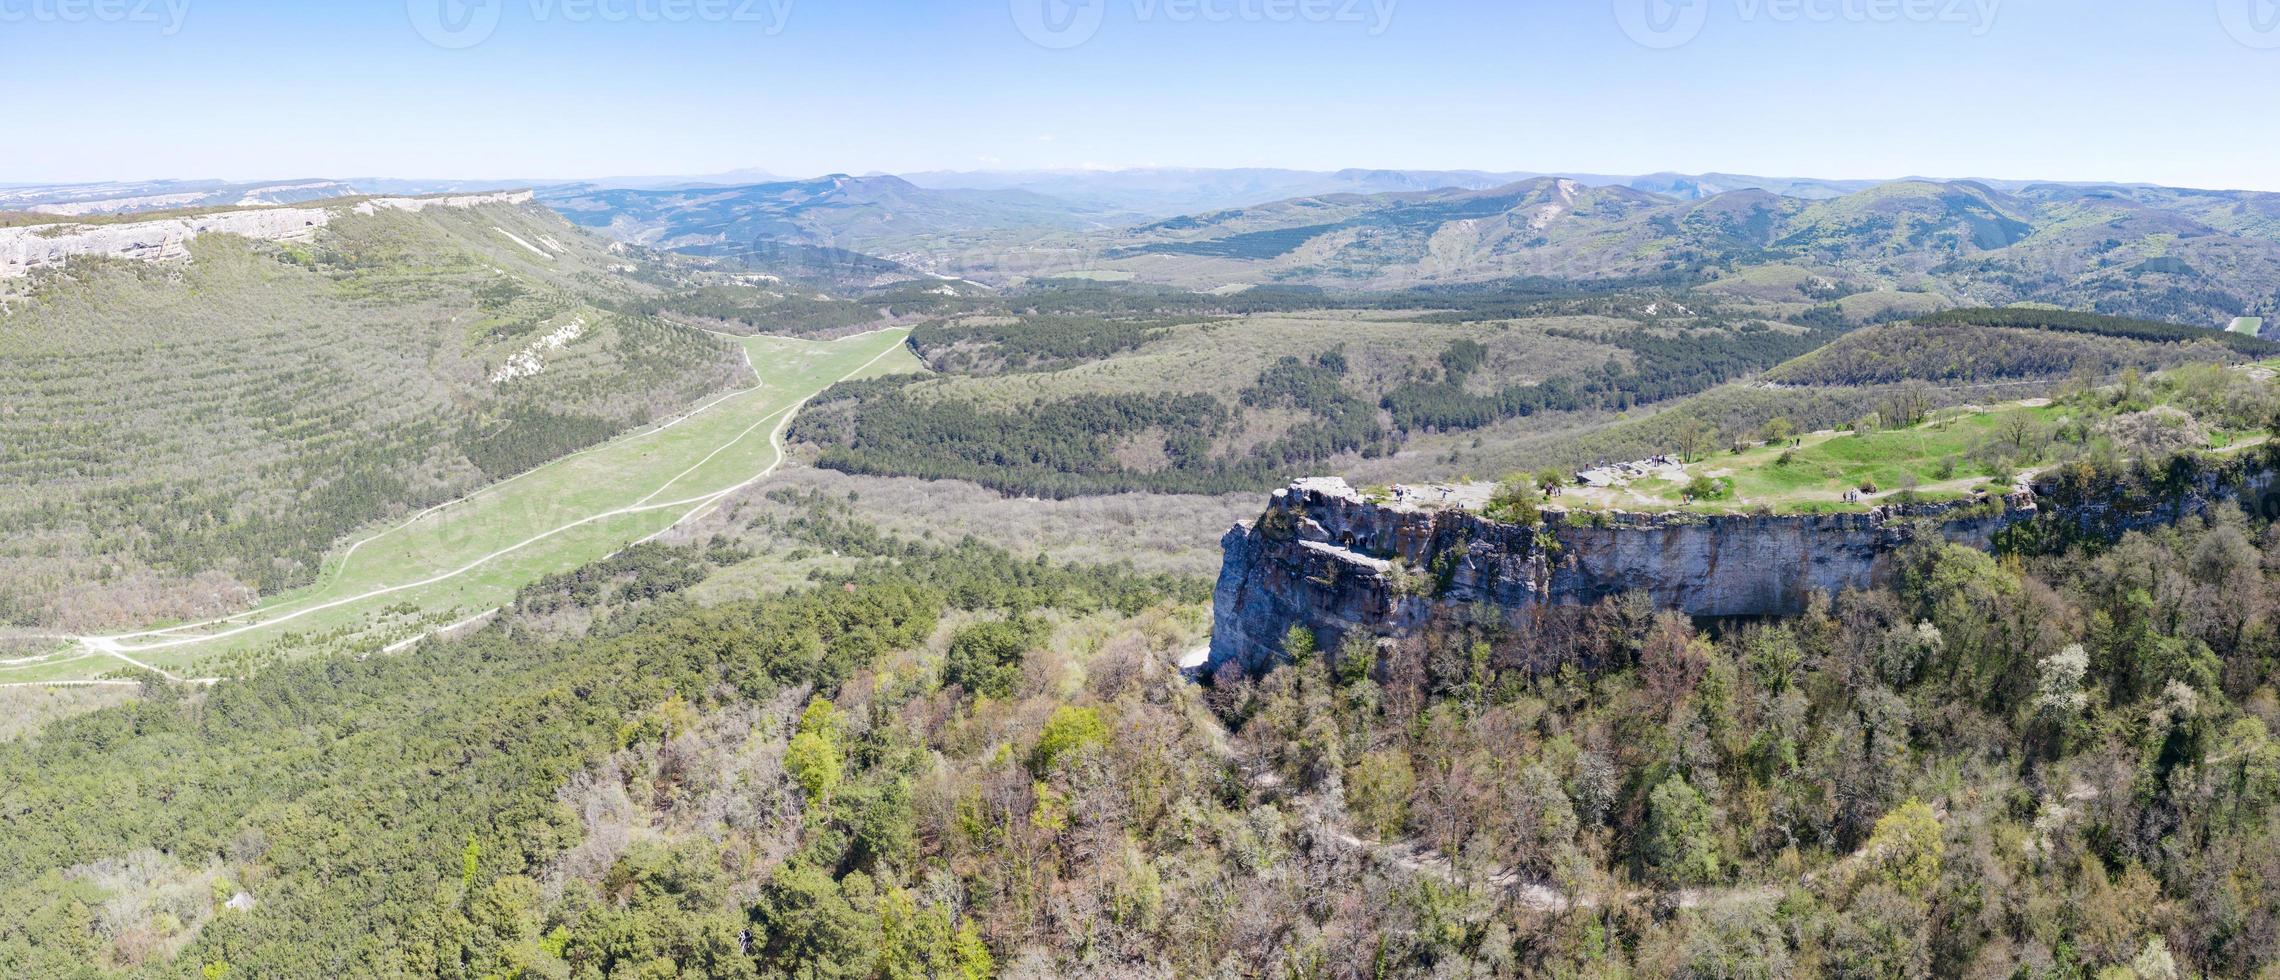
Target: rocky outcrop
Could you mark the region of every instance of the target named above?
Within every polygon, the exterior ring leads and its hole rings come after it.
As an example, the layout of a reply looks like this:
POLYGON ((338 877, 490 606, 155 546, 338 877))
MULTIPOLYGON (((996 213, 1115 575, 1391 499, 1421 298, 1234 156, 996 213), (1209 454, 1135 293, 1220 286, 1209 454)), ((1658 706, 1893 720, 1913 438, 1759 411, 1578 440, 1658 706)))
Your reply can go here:
MULTIPOLYGON (((1471 623, 1488 616, 1518 635, 1541 628, 1561 611, 1632 592, 1644 593, 1657 607, 1705 617, 1785 616, 1800 613, 1812 595, 1887 584, 1898 549, 1924 535, 1985 549, 2008 529, 2022 546, 2051 548, 2170 525, 2229 501, 2266 520, 2280 520, 2280 446, 2269 444, 2227 454, 2183 454, 2153 468, 2120 467, 2102 474, 2083 467, 2058 467, 2011 496, 1948 504, 1878 507, 1864 513, 1796 516, 1545 511, 1540 527, 1499 523, 1457 506, 1367 501, 1339 478, 1301 480, 1275 492, 1259 520, 1236 525, 1223 539, 1224 562, 1214 595, 1214 632, 1208 670, 1232 663, 1255 673, 1277 662, 1290 626, 1304 626, 1326 645, 1352 634, 1399 640, 1440 623, 1471 623)), ((1485 501, 1481 488, 1446 488, 1438 499, 1455 503, 1485 501)))
POLYGON ((357 213, 367 215, 373 214, 382 209, 402 210, 416 212, 432 207, 467 208, 490 204, 527 204, 535 198, 533 192, 526 190, 465 195, 446 195, 419 197, 376 197, 367 199, 354 206, 357 213))
POLYGON ((346 206, 280 207, 216 211, 187 216, 98 223, 62 222, 0 228, 0 278, 25 276, 38 269, 61 266, 74 256, 101 256, 140 261, 164 261, 189 257, 189 242, 202 234, 230 234, 261 241, 305 241, 349 210, 365 216, 384 210, 420 211, 432 207, 473 207, 488 204, 526 204, 533 199, 529 190, 483 194, 424 197, 374 197, 346 206))
POLYGON ((290 207, 218 212, 196 216, 98 224, 66 223, 44 224, 0 229, 0 277, 24 276, 39 268, 61 266, 72 257, 96 255, 132 260, 157 261, 187 258, 189 241, 204 233, 233 234, 266 241, 302 241, 313 237, 333 217, 326 209, 290 207))
POLYGON ((1238 525, 1223 538, 1224 564, 1215 592, 1215 624, 1210 669, 1232 662, 1254 672, 1274 663, 1290 625, 1303 625, 1327 643, 1354 632, 1400 639, 1439 619, 1464 621, 1487 615, 1524 631, 1554 608, 1586 606, 1623 593, 1643 592, 1660 607, 1716 618, 1801 613, 1810 595, 1878 585, 1889 579, 1896 550, 1923 533, 1985 548, 2002 528, 2035 517, 2037 506, 2030 494, 1948 505, 1888 506, 1861 514, 1780 516, 1547 512, 1541 528, 1500 523, 1469 512, 1369 502, 1338 479, 1301 480, 1275 493, 1260 520, 1238 525))

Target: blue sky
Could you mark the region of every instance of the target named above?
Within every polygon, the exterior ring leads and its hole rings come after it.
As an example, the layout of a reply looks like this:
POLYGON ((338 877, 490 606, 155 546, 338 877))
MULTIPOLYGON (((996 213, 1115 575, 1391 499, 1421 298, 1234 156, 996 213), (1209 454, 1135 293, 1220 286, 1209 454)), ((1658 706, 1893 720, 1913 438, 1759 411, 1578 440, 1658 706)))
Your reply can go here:
POLYGON ((1405 167, 1631 173, 1666 170, 1844 177, 1935 176, 2124 180, 2280 190, 2280 7, 2272 0, 1334 0, 898 0, 494 0, 459 20, 461 0, 0 0, 0 182, 192 177, 364 176, 522 178, 705 173, 752 167, 779 173, 1161 166, 1405 167), (440 34, 451 48, 423 37, 419 24, 470 24, 473 34, 440 34))

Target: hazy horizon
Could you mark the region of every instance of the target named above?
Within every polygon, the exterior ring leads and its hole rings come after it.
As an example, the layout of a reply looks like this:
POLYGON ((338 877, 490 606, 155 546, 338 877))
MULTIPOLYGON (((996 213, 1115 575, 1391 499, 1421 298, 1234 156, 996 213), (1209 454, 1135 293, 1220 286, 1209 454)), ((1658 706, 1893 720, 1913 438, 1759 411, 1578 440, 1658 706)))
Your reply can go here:
POLYGON ((2122 178, 2058 178, 2035 176, 1946 175, 1923 173, 1860 176, 1852 175, 1758 173, 1729 169, 1687 170, 1661 169, 1622 173, 1542 168, 1490 168, 1473 166, 1385 167, 1363 165, 1317 168, 1272 166, 1228 167, 1162 165, 1112 168, 994 168, 886 170, 841 168, 810 173, 784 173, 757 166, 712 172, 617 173, 537 176, 466 176, 415 174, 348 173, 228 175, 154 175, 64 180, 0 180, 0 188, 64 187, 113 184, 186 183, 261 184, 296 180, 383 181, 425 184, 453 184, 502 190, 599 182, 656 182, 647 186, 663 187, 674 181, 695 184, 717 182, 719 186, 817 180, 833 176, 907 178, 913 176, 976 177, 1055 176, 1075 177, 1149 173, 1273 171, 1327 175, 1342 172, 1465 173, 1526 179, 1555 176, 1576 179, 1725 176, 1774 181, 1875 184, 1909 181, 2136 186, 2150 186, 2213 192, 2274 192, 2263 188, 2192 185, 2122 178))
POLYGON ((829 6, 796 0, 432 0, 282 9, 250 0, 123 0, 113 5, 25 0, 0 10, 0 83, 21 94, 72 80, 70 98, 10 99, 0 118, 13 132, 73 135, 28 144, 5 178, 33 184, 153 179, 149 175, 400 175, 406 179, 532 180, 514 175, 700 175, 749 168, 784 174, 1174 167, 1339 170, 1366 145, 1377 169, 1810 175, 1836 181, 1919 174, 2278 191, 2279 133, 2237 122, 2264 115, 2266 83, 2280 65, 2280 32, 2238 0, 2155 9, 2113 0, 1616 0, 1552 7, 1416 0, 1050 0, 829 6), (86 74, 89 64, 136 65, 135 71, 86 74), (2131 139, 2099 141, 2126 122, 2131 139))

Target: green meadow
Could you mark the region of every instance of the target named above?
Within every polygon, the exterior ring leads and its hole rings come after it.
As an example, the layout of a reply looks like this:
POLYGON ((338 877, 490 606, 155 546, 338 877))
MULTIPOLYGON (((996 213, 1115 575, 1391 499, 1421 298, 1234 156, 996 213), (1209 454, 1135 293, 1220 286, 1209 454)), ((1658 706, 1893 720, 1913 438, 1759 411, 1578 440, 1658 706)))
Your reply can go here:
POLYGON ((88 679, 128 667, 127 658, 185 678, 237 673, 259 661, 326 650, 376 651, 505 604, 521 587, 544 575, 569 571, 669 527, 719 496, 761 477, 782 459, 779 436, 799 404, 839 379, 915 367, 898 329, 825 342, 769 337, 742 340, 759 380, 755 386, 700 404, 700 409, 531 470, 453 502, 352 538, 327 558, 324 573, 310 586, 270 598, 252 610, 226 619, 176 625, 95 640, 94 649, 64 648, 49 657, 0 666, 0 683, 88 679))

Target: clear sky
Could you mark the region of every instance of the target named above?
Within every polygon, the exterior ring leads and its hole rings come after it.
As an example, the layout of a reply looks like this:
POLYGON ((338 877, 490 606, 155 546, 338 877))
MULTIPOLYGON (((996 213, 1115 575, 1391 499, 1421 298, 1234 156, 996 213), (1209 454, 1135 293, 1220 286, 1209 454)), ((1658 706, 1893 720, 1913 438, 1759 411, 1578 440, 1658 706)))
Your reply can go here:
POLYGON ((992 0, 0 0, 0 182, 199 177, 535 178, 707 173, 752 167, 795 177, 830 172, 1161 166, 1399 167, 1628 173, 1674 170, 1854 178, 1912 175, 2117 180, 2280 191, 2280 6, 2268 0, 992 0))

